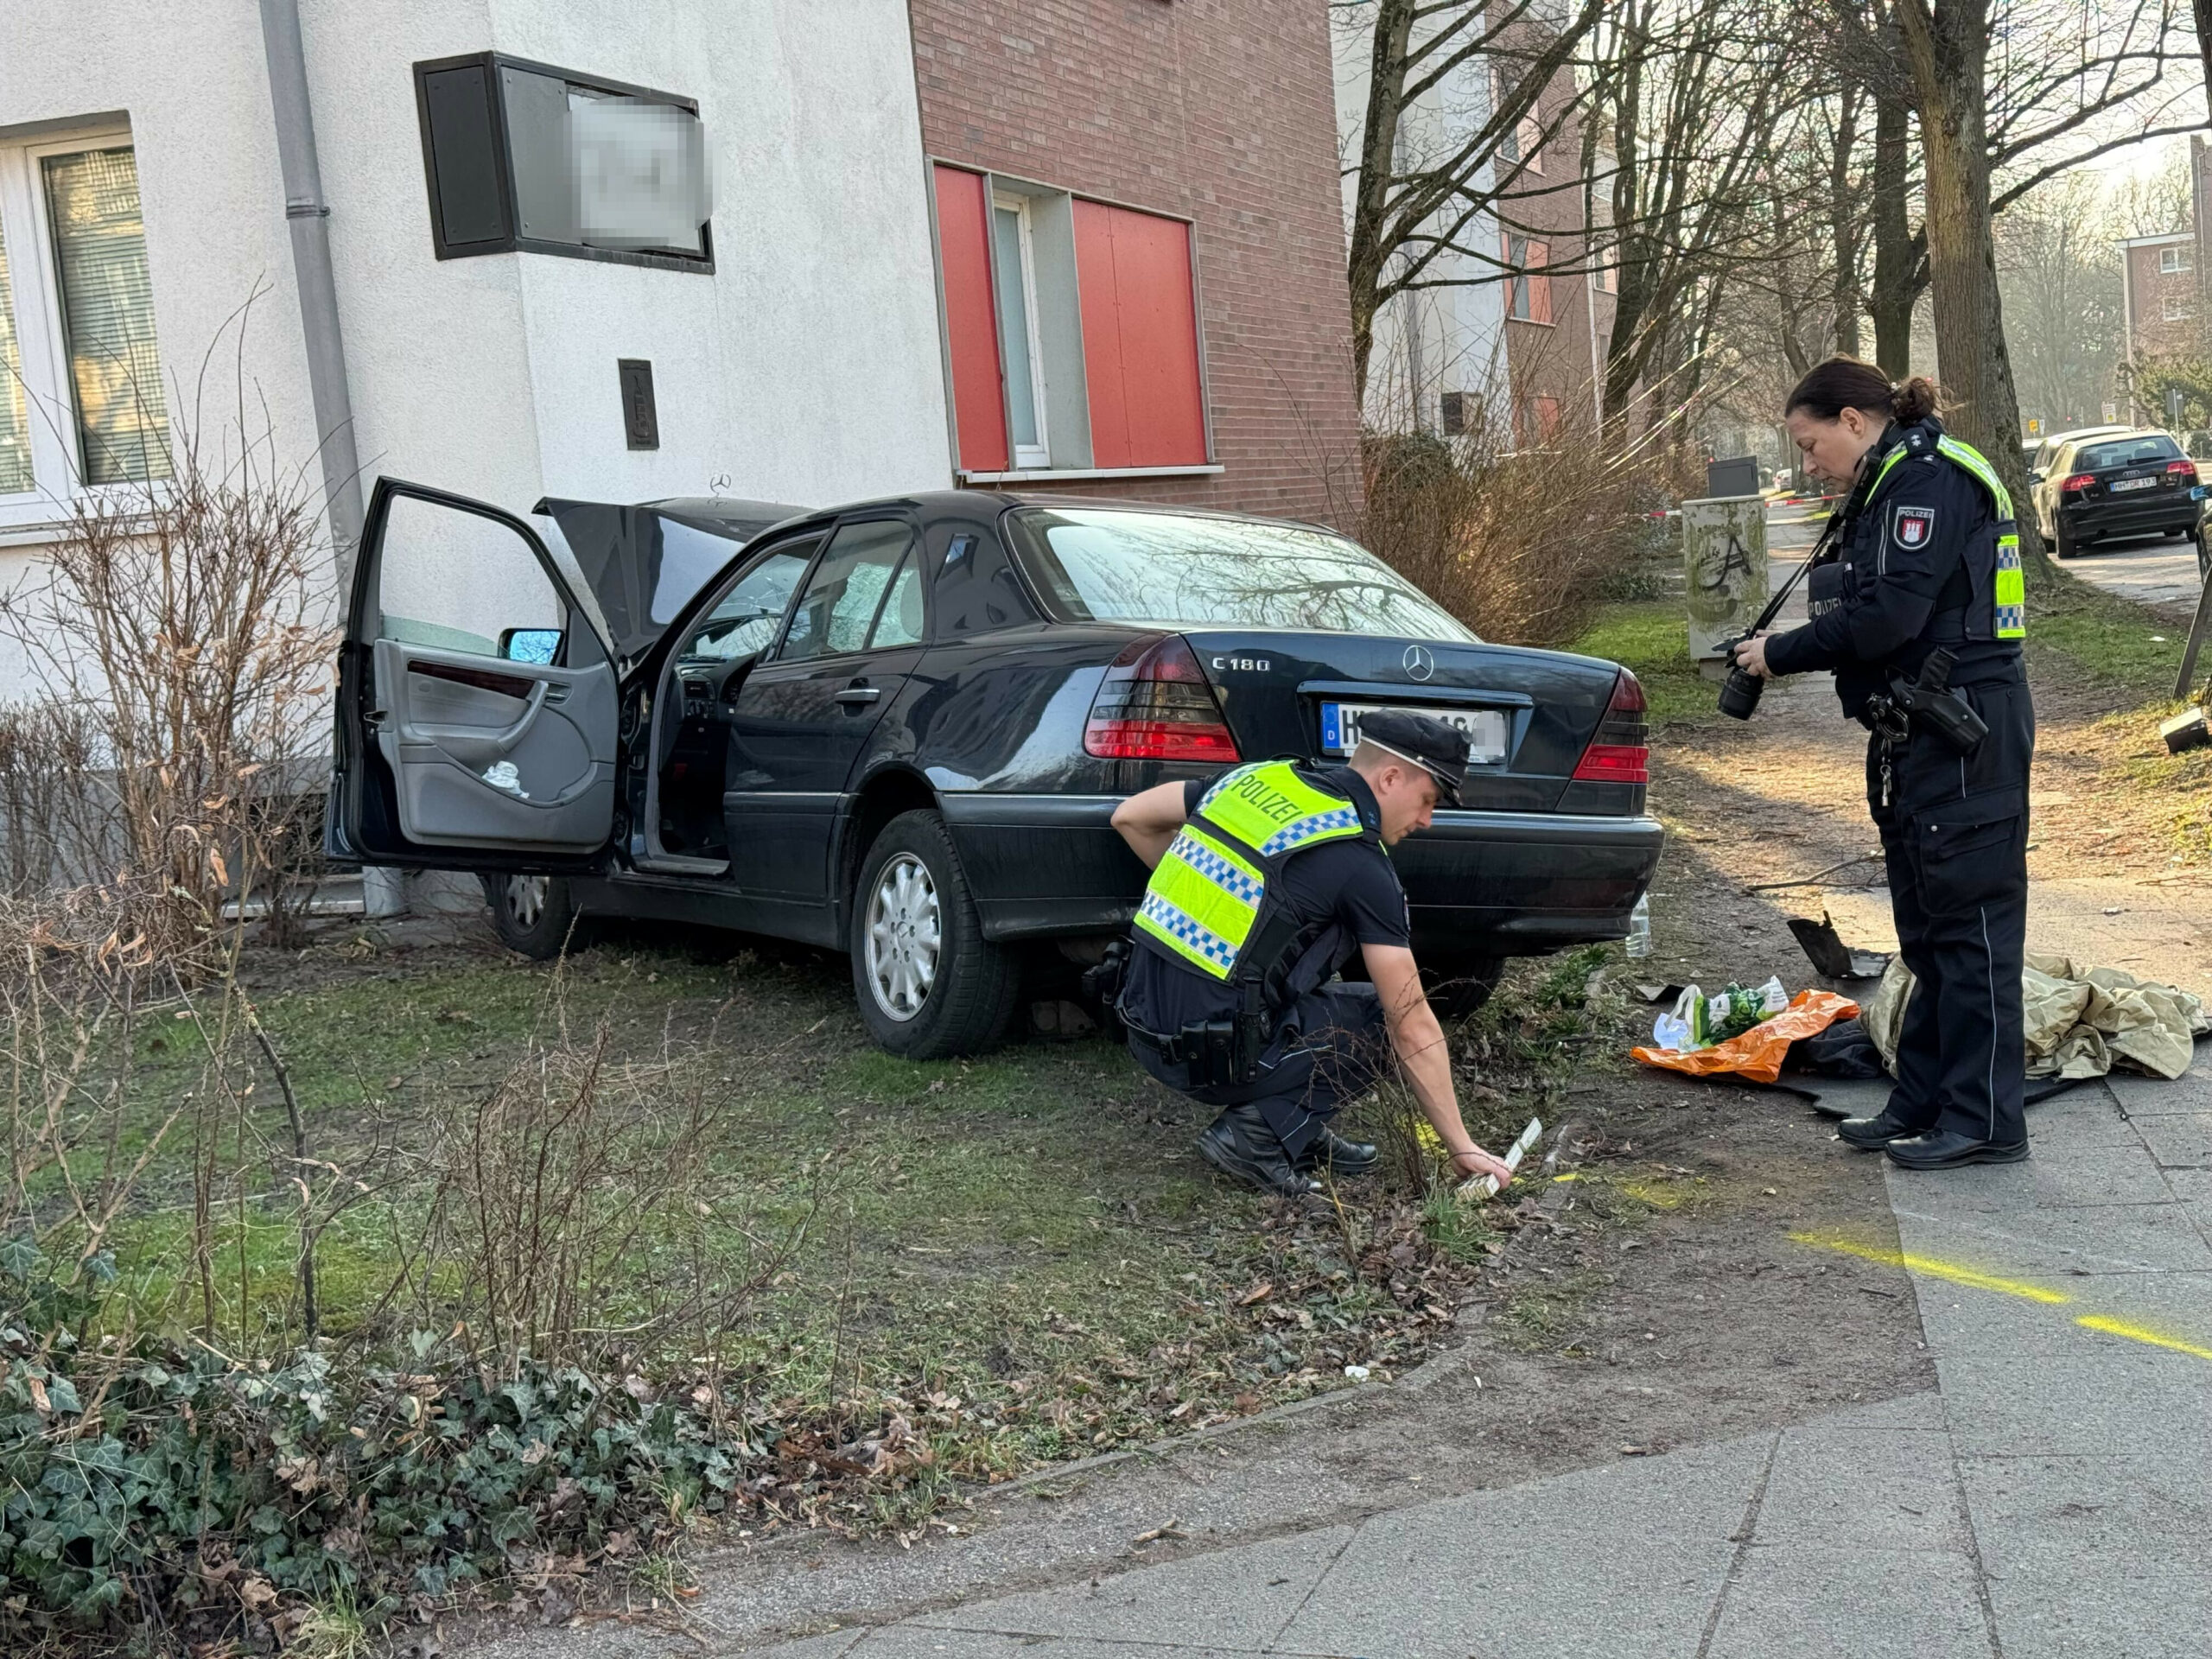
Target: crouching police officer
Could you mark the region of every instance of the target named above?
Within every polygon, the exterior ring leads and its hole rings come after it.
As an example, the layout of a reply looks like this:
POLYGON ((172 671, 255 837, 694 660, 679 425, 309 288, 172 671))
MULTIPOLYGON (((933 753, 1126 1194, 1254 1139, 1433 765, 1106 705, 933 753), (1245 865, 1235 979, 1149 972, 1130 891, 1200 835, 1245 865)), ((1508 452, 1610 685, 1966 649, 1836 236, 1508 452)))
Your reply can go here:
POLYGON ((1461 1173, 1511 1179, 1503 1163, 1476 1146, 1462 1125, 1441 1030, 1425 999, 1412 950, 1407 899, 1384 849, 1428 823, 1439 796, 1456 804, 1466 754, 1465 738, 1444 721, 1400 712, 1369 714, 1350 764, 1319 768, 1282 760, 1243 766, 1216 779, 1162 785, 1126 799, 1111 821, 1153 874, 1135 920, 1134 945, 1118 1001, 1134 1058, 1159 1081, 1222 1111, 1198 1139, 1201 1153, 1223 1173, 1284 1197, 1317 1190, 1309 1172, 1324 1164, 1340 1174, 1371 1167, 1376 1148, 1337 1137, 1327 1122, 1339 1106, 1367 1091, 1394 1058, 1461 1173), (1329 982, 1357 950, 1372 983, 1329 982))
POLYGON ((1833 669, 1845 714, 1870 728, 1866 791, 1885 852, 1900 954, 1917 981, 1901 1030, 1895 1088, 1881 1114, 1841 1123, 1840 1138, 1916 1170, 2025 1158, 2022 980, 2027 897, 2025 852, 2034 716, 2023 670, 2024 590, 2012 502, 1986 457, 1946 434, 1934 415, 1936 388, 1919 377, 1893 387, 1875 367, 1840 356, 1815 366, 1789 397, 1786 427, 1815 473, 1850 488, 1834 527, 1834 551, 1808 575, 1809 623, 1740 644, 1736 664, 1759 677, 1833 669))

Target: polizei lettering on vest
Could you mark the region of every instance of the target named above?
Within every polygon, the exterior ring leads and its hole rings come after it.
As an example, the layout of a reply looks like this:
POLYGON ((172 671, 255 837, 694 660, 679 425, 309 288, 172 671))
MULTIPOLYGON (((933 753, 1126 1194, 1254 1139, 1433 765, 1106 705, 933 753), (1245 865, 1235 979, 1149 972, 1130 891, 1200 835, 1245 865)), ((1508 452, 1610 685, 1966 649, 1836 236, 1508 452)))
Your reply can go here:
POLYGON ((1255 772, 1232 781, 1231 791, 1245 803, 1278 823, 1286 823, 1300 815, 1301 809, 1297 804, 1268 785, 1255 772))

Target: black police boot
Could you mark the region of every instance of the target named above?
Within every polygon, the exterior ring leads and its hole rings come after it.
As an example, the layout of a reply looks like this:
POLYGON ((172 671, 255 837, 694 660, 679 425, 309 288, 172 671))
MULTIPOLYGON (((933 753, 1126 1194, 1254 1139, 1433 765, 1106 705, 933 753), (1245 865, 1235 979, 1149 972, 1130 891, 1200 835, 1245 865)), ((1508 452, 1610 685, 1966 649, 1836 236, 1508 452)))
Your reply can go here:
POLYGON ((1923 1133, 1899 1118, 1893 1109, 1886 1107, 1882 1112, 1871 1117, 1847 1118, 1837 1124, 1836 1132, 1838 1138, 1856 1147, 1869 1150, 1878 1150, 1892 1141, 1923 1133))
POLYGON ((1197 1139, 1201 1155, 1224 1174, 1281 1197, 1298 1198, 1319 1191, 1318 1184, 1297 1170, 1256 1106, 1243 1104, 1226 1108, 1197 1139))
POLYGON ((1885 1150, 1891 1161, 1904 1168, 1917 1170, 1941 1170, 1976 1163, 2006 1163, 2024 1160, 2029 1155, 2029 1144, 2024 1139, 2013 1144, 1986 1141, 1956 1132, 1931 1130, 1916 1135, 1889 1141, 1885 1150))
POLYGON ((1324 1127, 1319 1137, 1294 1159, 1293 1166, 1301 1173, 1317 1170, 1324 1166, 1338 1177, 1362 1175, 1373 1168, 1381 1158, 1376 1145, 1349 1141, 1324 1127))

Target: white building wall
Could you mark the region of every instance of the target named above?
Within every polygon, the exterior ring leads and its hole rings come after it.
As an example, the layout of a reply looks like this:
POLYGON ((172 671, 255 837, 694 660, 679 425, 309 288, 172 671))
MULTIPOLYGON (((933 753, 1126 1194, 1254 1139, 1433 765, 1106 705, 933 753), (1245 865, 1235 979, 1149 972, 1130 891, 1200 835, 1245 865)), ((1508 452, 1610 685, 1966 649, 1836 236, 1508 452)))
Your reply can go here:
MULTIPOLYGON (((715 493, 812 505, 950 483, 944 390, 912 58, 905 5, 894 0, 302 0, 303 33, 359 452, 365 480, 389 472, 524 511, 543 493, 623 500, 715 493), (522 252, 436 261, 412 77, 414 61, 493 49, 697 99, 714 157, 714 275, 522 252), (632 356, 653 361, 661 448, 626 448, 615 362, 632 356)), ((144 0, 18 0, 0 7, 0 144, 35 130, 127 114, 137 152, 163 367, 188 385, 224 321, 261 284, 244 362, 252 398, 267 405, 286 459, 308 466, 316 443, 257 8, 144 0)), ((0 582, 22 574, 42 534, 1 535, 0 582)), ((233 377, 227 361, 211 376, 211 405, 229 406, 233 377)), ((0 661, 0 689, 20 680, 21 665, 0 661)))

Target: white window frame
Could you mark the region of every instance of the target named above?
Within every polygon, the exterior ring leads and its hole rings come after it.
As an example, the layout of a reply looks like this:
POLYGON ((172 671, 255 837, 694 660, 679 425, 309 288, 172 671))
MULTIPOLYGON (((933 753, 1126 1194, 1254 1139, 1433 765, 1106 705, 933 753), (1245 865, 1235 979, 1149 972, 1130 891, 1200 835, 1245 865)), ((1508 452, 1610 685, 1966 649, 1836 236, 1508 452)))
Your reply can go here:
POLYGON ((2195 315, 2195 308, 2185 296, 2168 295, 2164 297, 2163 310, 2164 321, 2176 321, 2190 320, 2195 315))
MULTIPOLYGON (((1047 389, 1043 346, 1039 326, 1032 228, 1031 200, 1027 194, 994 191, 991 200, 994 212, 1012 211, 1017 215, 1019 264, 1029 359, 1031 387, 1037 442, 1033 445, 1012 442, 1012 413, 1010 402, 1007 410, 1010 453, 1015 470, 1045 469, 1050 467, 1050 442, 1046 399, 1047 389)), ((992 248, 995 252, 997 226, 993 223, 992 248)), ((994 281, 997 262, 993 258, 994 281)))
MULTIPOLYGON (((0 143, 0 245, 5 248, 29 437, 33 478, 29 491, 0 494, 0 545, 49 539, 66 519, 73 503, 87 499, 144 500, 149 491, 166 488, 166 480, 96 486, 84 483, 75 388, 69 367, 58 270, 41 175, 44 159, 100 149, 137 146, 130 125, 109 123, 87 125, 27 143, 0 143)), ((167 370, 156 393, 168 402, 167 370)), ((175 410, 166 411, 174 444, 175 410)))
POLYGON ((2175 245, 2160 249, 2158 268, 2161 274, 2168 275, 2185 272, 2194 268, 2187 257, 2183 248, 2175 245))

